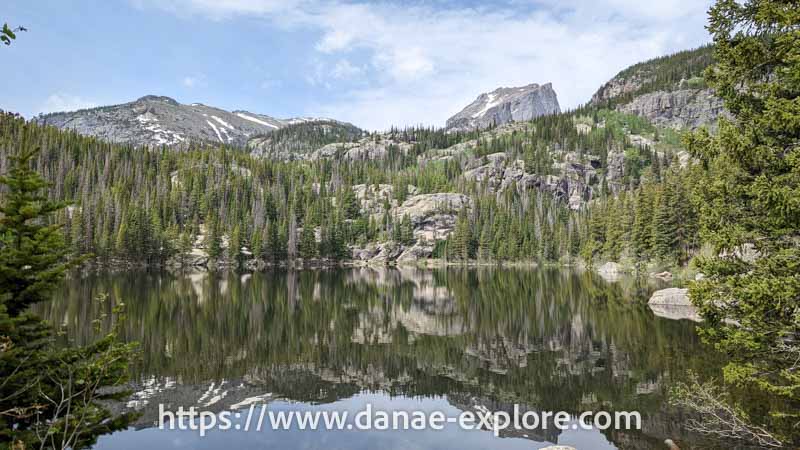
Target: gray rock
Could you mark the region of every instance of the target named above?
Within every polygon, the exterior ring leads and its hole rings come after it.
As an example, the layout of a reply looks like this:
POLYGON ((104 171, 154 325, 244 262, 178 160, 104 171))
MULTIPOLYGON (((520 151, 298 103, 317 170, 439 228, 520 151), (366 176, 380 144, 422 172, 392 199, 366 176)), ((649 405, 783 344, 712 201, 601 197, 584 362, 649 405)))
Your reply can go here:
MULTIPOLYGON (((455 227, 457 213, 463 207, 471 207, 472 203, 471 198, 463 194, 449 193, 411 195, 399 206, 395 200, 390 201, 391 207, 389 214, 400 219, 407 215, 413 226, 413 232, 416 242, 411 245, 402 245, 392 241, 380 243, 369 243, 363 246, 351 246, 352 259, 358 262, 373 264, 384 264, 398 262, 411 262, 431 257, 436 241, 446 239, 455 227)), ((391 185, 372 186, 361 185, 354 188, 362 204, 362 210, 372 213, 379 221, 385 212, 377 204, 384 201, 386 195, 391 195, 391 185)))
POLYGON ((619 280, 623 273, 622 266, 615 262, 608 262, 597 268, 597 273, 605 280, 610 282, 614 282, 619 280))
POLYGON ((326 145, 310 154, 309 159, 315 160, 322 159, 331 159, 335 158, 353 161, 374 160, 385 158, 388 154, 390 146, 405 154, 412 148, 412 144, 395 141, 384 136, 371 136, 360 139, 358 142, 344 143, 335 143, 326 145))
POLYGON ((688 289, 674 288, 669 288, 655 291, 652 295, 648 302, 648 305, 655 315, 669 319, 676 320, 686 319, 698 322, 703 320, 696 308, 691 302, 688 295, 688 289))
POLYGON ((719 115, 726 114, 722 100, 711 90, 704 87, 702 76, 703 69, 713 62, 711 47, 702 47, 697 49, 683 52, 679 55, 661 57, 626 68, 602 86, 592 97, 591 104, 598 106, 610 105, 619 111, 644 117, 657 125, 679 129, 692 129, 705 125, 714 126, 719 115), (658 78, 661 72, 681 70, 688 79, 677 80, 669 86, 658 78))
POLYGON ((554 164, 554 168, 558 170, 558 175, 546 175, 530 174, 525 171, 524 160, 508 160, 506 153, 496 153, 469 162, 463 176, 466 180, 478 183, 489 192, 495 192, 499 194, 512 187, 516 187, 521 192, 530 189, 534 189, 551 193, 555 198, 565 201, 574 211, 582 208, 593 195, 591 185, 597 184, 597 173, 595 166, 600 162, 586 159, 584 163, 579 163, 577 155, 573 152, 569 152, 563 156, 567 162, 554 164))
POLYGON ((461 111, 447 120, 446 125, 447 129, 463 131, 486 128, 493 125, 499 125, 515 121, 526 121, 544 115, 560 113, 557 96, 550 83, 542 85, 532 84, 523 87, 499 88, 489 93, 483 93, 461 111))
POLYGON ((407 215, 414 229, 414 235, 418 241, 431 242, 446 239, 455 227, 456 216, 463 207, 471 208, 472 200, 469 196, 457 193, 435 193, 431 194, 421 194, 408 197, 403 203, 390 211, 391 216, 401 219, 407 215))
POLYGON ((401 244, 391 241, 380 243, 370 243, 363 247, 351 247, 352 260, 369 263, 378 264, 384 264, 394 262, 403 252, 404 248, 401 244))
POLYGON ((664 272, 656 273, 651 273, 649 277, 657 279, 668 282, 673 279, 673 275, 668 271, 662 271, 664 272))
POLYGON ((724 112, 723 101, 709 89, 698 90, 694 89, 686 89, 669 92, 658 91, 637 96, 632 101, 617 108, 619 111, 644 117, 659 126, 680 129, 694 129, 701 126, 714 124, 719 116, 724 112))
POLYGON ((413 262, 425 259, 430 258, 434 249, 434 245, 431 243, 422 242, 424 243, 418 243, 410 247, 406 248, 403 252, 397 259, 398 262, 413 262))

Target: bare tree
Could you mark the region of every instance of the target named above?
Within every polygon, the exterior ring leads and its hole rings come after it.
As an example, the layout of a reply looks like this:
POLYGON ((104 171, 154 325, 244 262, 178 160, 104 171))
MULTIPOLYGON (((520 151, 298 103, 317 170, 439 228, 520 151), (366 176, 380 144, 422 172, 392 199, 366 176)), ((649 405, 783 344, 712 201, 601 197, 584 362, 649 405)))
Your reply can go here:
POLYGON ((723 440, 737 441, 756 445, 760 448, 781 448, 785 445, 778 438, 761 426, 754 425, 744 413, 727 402, 725 392, 711 380, 701 384, 696 374, 691 373, 687 383, 682 383, 673 389, 671 403, 676 406, 697 414, 697 418, 690 418, 687 422, 687 429, 694 432, 723 440))

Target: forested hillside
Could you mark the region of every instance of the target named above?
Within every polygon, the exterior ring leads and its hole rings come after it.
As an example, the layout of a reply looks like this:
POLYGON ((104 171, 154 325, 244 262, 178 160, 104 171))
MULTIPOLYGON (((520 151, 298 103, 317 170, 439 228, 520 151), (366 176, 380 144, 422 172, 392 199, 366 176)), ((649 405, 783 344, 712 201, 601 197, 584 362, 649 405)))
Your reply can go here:
POLYGON ((721 98, 708 86, 704 77, 704 71, 714 62, 713 47, 705 46, 697 49, 684 51, 637 64, 622 71, 598 90, 592 98, 591 104, 600 107, 612 108, 619 111, 644 117, 656 125, 677 129, 694 129, 704 126, 715 126, 717 118, 721 115, 727 115, 721 98))
MULTIPOLYGON (((278 161, 227 147, 196 147, 184 152, 119 145, 31 123, 7 113, 0 120, 0 169, 6 167, 7 156, 28 146, 41 148, 36 166, 52 184, 51 196, 73 203, 57 220, 64 223, 71 247, 78 253, 92 252, 100 261, 122 261, 153 264, 274 263, 291 259, 372 260, 383 262, 429 258, 570 262, 580 255, 594 260, 628 258, 682 262, 697 248, 688 156, 681 152, 676 132, 655 127, 642 118, 601 109, 590 108, 496 128, 479 133, 452 134, 430 129, 393 130, 369 139, 393 143, 381 157, 351 160, 334 156, 310 160, 278 161)), ((310 130, 312 139, 326 139, 310 130)))
POLYGON ((266 157, 291 159, 300 155, 309 153, 327 144, 342 142, 352 142, 365 135, 364 131, 351 124, 328 120, 320 120, 293 124, 264 135, 251 137, 248 141, 247 146, 254 153, 266 157))
POLYGON ((713 47, 708 45, 694 49, 663 56, 628 67, 619 73, 610 81, 601 87, 593 96, 593 103, 601 103, 606 102, 606 106, 612 106, 629 102, 638 96, 658 91, 671 91, 688 88, 697 89, 703 89, 707 87, 703 74, 704 70, 713 63, 713 47))

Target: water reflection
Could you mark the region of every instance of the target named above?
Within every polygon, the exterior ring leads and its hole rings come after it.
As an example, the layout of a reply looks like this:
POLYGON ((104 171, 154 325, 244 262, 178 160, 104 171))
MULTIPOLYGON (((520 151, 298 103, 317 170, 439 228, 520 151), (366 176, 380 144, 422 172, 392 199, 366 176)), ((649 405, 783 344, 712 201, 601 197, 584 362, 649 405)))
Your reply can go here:
MULTIPOLYGON (((220 410, 283 399, 318 404, 344 401, 367 391, 407 398, 446 396, 448 404, 463 410, 479 406, 498 411, 516 403, 541 411, 639 410, 645 416, 643 432, 608 432, 605 437, 620 448, 660 448, 665 437, 688 439, 678 418, 664 404, 669 386, 685 377, 688 368, 701 373, 718 369, 714 357, 701 347, 691 322, 657 319, 644 304, 649 288, 627 283, 608 284, 592 274, 553 270, 441 270, 360 268, 343 270, 238 274, 190 274, 145 273, 90 276, 68 281, 56 301, 39 311, 54 323, 64 324, 70 338, 80 343, 93 339, 91 321, 120 301, 126 302, 128 319, 123 326, 123 338, 141 342, 144 356, 134 369, 137 391, 128 405, 145 412, 137 425, 144 428, 154 421, 158 403, 220 410), (86 300, 107 292, 111 300, 102 305, 86 300)), ((559 432, 525 437, 538 442, 559 442, 559 432)))

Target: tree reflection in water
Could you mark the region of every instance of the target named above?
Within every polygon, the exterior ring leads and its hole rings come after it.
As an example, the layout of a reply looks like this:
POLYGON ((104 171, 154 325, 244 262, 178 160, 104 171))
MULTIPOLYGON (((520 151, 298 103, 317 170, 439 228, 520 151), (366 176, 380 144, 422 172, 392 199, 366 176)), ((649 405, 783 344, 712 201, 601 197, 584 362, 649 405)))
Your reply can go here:
POLYGON ((144 409, 143 424, 152 422, 152 407, 167 397, 175 405, 223 408, 256 395, 315 403, 336 401, 366 390, 406 396, 448 396, 451 403, 464 409, 471 399, 480 399, 498 410, 516 402, 541 411, 638 410, 645 416, 643 433, 608 433, 612 442, 660 443, 666 437, 684 436, 679 419, 664 404, 669 387, 691 370, 708 375, 720 370, 716 355, 701 346, 693 323, 655 318, 645 305, 650 288, 630 282, 607 283, 593 274, 560 270, 362 268, 321 271, 173 275, 165 272, 92 275, 68 281, 54 302, 38 310, 50 321, 64 324, 68 337, 82 344, 93 338, 92 321, 121 300, 128 306, 123 338, 142 343, 142 361, 133 369, 139 391, 128 406, 144 409), (111 301, 101 304, 87 300, 107 292, 111 301))

